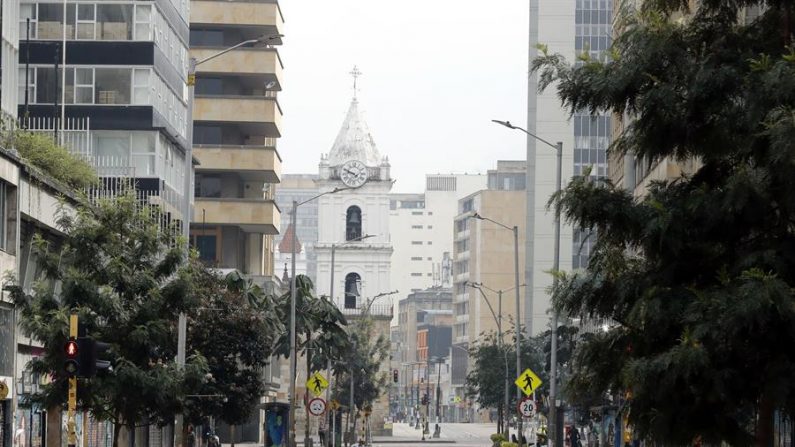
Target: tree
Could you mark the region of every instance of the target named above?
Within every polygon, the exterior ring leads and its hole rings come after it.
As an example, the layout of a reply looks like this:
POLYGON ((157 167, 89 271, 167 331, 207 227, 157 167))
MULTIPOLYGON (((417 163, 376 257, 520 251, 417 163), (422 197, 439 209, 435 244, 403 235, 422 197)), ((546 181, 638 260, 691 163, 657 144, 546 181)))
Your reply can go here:
POLYGON ((793 233, 795 213, 795 62, 793 2, 781 0, 701 1, 693 13, 673 21, 672 14, 685 11, 687 2, 680 0, 648 0, 639 13, 622 17, 624 33, 613 43, 610 60, 602 64, 583 55, 577 67, 546 51, 533 64, 543 88, 554 84, 563 103, 572 113, 582 108, 632 117, 610 148, 619 156, 630 154, 644 164, 667 158, 696 161, 700 167, 694 175, 652 184, 646 197, 636 201, 630 192, 587 176, 575 178, 551 203, 575 226, 596 230, 599 236, 586 271, 561 276, 554 303, 564 313, 613 323, 612 328, 581 344, 568 387, 573 394, 603 394, 611 389, 629 392, 629 420, 641 435, 668 444, 684 444, 700 436, 705 442, 765 446, 772 442, 774 411, 779 410, 795 415, 795 351, 789 348, 795 341, 795 239, 793 233), (737 21, 743 7, 765 7, 759 17, 748 24, 737 21))
POLYGON ((178 314, 192 307, 190 269, 183 266, 183 252, 174 232, 160 227, 159 213, 150 205, 138 202, 132 190, 127 190, 117 197, 92 204, 84 200, 77 204, 73 212, 65 205, 59 210, 58 225, 65 235, 62 245, 50 245, 39 236, 34 239, 33 249, 43 273, 30 294, 17 284, 7 288, 20 309, 20 326, 25 333, 43 343, 44 355, 30 361, 27 367, 37 374, 54 377, 33 400, 49 409, 60 408, 66 400, 67 378, 63 372, 63 347, 68 337, 69 313, 76 312, 87 335, 110 344, 113 371, 79 383, 78 403, 97 417, 115 422, 114 445, 118 443, 120 424, 131 429, 138 424, 167 424, 181 406, 181 392, 185 380, 201 380, 204 371, 201 361, 190 361, 184 370, 178 370, 173 359, 176 353, 176 323, 178 314))
POLYGON ((336 385, 333 395, 335 399, 346 405, 350 400, 351 373, 353 373, 354 395, 354 406, 360 410, 367 408, 384 393, 389 379, 387 373, 380 371, 381 364, 389 357, 389 341, 382 333, 376 336, 373 321, 371 317, 364 315, 354 321, 349 327, 349 335, 352 346, 345 357, 336 361, 333 368, 337 376, 336 385))
POLYGON ((212 416, 231 425, 238 425, 247 421, 258 404, 265 391, 265 385, 262 374, 272 355, 276 341, 285 331, 285 327, 278 315, 274 298, 264 293, 262 289, 236 271, 221 277, 218 272, 208 269, 197 259, 192 259, 194 272, 193 281, 197 305, 191 309, 188 318, 188 352, 192 351, 204 358, 211 379, 193 384, 193 388, 188 390, 188 394, 201 397, 186 399, 187 416, 195 423, 201 423, 204 417, 212 416))
MULTIPOLYGON (((549 345, 549 332, 535 337, 528 337, 523 331, 521 348, 522 354, 522 371, 516 371, 516 343, 515 330, 511 329, 505 333, 506 339, 502 350, 498 345, 497 334, 493 332, 482 334, 480 338, 470 349, 469 355, 473 365, 466 378, 467 393, 468 397, 474 397, 481 407, 499 409, 502 417, 514 414, 513 409, 517 408, 515 380, 524 369, 529 368, 539 376, 543 383, 538 393, 545 393, 548 388, 548 377, 543 363, 545 343, 549 345), (506 372, 506 356, 509 387, 508 392, 508 409, 504 408, 504 383, 506 372)), ((547 411, 543 408, 539 408, 543 414, 547 411)))

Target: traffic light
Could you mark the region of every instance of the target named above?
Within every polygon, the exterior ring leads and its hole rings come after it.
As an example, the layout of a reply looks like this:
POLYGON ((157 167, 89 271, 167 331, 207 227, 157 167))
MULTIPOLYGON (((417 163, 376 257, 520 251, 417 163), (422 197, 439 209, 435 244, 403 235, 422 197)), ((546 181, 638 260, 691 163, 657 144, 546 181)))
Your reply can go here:
POLYGON ((393 371, 393 381, 394 383, 398 383, 399 381, 398 371, 399 370, 395 369, 393 371))
POLYGON ((79 357, 80 351, 78 343, 74 338, 70 338, 64 345, 65 362, 64 363, 64 370, 68 377, 74 377, 79 371, 80 366, 79 363, 79 357))
POLYGON ((427 394, 423 394, 421 401, 421 404, 424 405, 428 405, 429 403, 428 396, 427 394))
POLYGON ((109 343, 99 342, 89 337, 78 337, 77 342, 79 353, 79 358, 78 377, 85 378, 90 378, 96 376, 98 372, 111 369, 111 365, 109 361, 100 359, 100 356, 106 352, 110 347, 109 343))

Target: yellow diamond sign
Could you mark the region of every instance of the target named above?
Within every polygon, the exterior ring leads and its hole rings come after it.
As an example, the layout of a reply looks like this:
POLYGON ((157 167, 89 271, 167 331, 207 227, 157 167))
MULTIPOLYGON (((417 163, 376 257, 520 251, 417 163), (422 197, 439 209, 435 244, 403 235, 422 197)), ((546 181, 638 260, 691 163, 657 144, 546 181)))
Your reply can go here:
POLYGON ((319 372, 315 372, 309 379, 306 384, 307 389, 311 391, 314 395, 319 397, 329 384, 325 377, 319 372))
POLYGON ((531 370, 528 368, 516 379, 515 384, 528 396, 532 395, 533 391, 539 388, 542 383, 541 379, 531 370))

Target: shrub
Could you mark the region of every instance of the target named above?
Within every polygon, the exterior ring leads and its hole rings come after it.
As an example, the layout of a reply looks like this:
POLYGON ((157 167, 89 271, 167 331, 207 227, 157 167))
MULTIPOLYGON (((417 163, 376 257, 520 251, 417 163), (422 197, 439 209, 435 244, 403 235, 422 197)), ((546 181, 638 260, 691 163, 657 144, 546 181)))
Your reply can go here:
POLYGON ((51 137, 45 134, 35 133, 17 129, 18 130, 7 130, 3 140, 7 148, 13 147, 18 151, 20 156, 32 165, 40 169, 54 178, 74 188, 79 189, 96 184, 98 180, 96 173, 92 167, 85 161, 72 154, 66 149, 54 143, 51 137))

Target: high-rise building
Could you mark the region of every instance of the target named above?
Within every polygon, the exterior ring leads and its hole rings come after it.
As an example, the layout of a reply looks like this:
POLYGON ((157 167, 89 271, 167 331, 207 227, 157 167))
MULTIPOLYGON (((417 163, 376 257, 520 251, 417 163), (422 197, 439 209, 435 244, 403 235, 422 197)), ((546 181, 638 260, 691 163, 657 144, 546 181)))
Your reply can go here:
POLYGON ((186 191, 185 181, 191 170, 186 168, 187 127, 188 123, 186 88, 188 61, 188 0, 176 0, 152 2, 60 2, 21 0, 18 24, 20 44, 18 79, 20 87, 17 96, 21 126, 34 131, 54 132, 55 140, 93 165, 103 182, 98 188, 103 194, 117 190, 121 179, 133 179, 140 198, 163 206, 165 220, 182 222, 186 191))
MULTIPOLYGON (((525 258, 525 281, 527 285, 523 318, 531 334, 537 334, 549 328, 550 297, 548 290, 552 283, 551 271, 554 257, 554 214, 547 209, 547 203, 555 191, 557 167, 556 150, 528 136, 527 143, 527 179, 526 202, 528 212, 526 231, 525 258)), ((564 186, 573 175, 583 175, 589 168, 591 177, 607 177, 607 159, 606 150, 611 140, 611 118, 609 114, 593 115, 586 111, 577 111, 572 117, 561 105, 554 86, 538 93, 538 74, 529 77, 527 130, 549 142, 563 142, 562 179, 564 186)), ((536 44, 545 44, 550 53, 560 53, 570 61, 577 61, 575 56, 585 53, 595 59, 603 58, 612 41, 612 18, 613 0, 559 0, 552 2, 530 0, 530 61, 540 54, 536 44)), ((596 235, 562 224, 560 251, 560 270, 585 268, 596 235)))
POLYGON ((391 280, 392 288, 400 291, 403 296, 434 286, 451 287, 452 269, 453 234, 452 220, 457 213, 457 202, 460 198, 486 187, 486 176, 465 174, 435 174, 426 176, 426 186, 424 194, 390 194, 390 210, 389 214, 391 241, 394 248, 391 280))
POLYGON ((203 260, 222 269, 236 269, 262 282, 273 275, 274 236, 280 232, 280 210, 274 199, 274 185, 280 181, 282 160, 277 150, 277 140, 281 135, 281 112, 276 93, 282 89, 282 65, 276 45, 281 45, 283 20, 278 1, 265 2, 193 0, 191 4, 190 29, 190 56, 201 60, 242 42, 260 39, 258 43, 244 45, 196 67, 193 138, 194 154, 199 163, 196 167, 194 217, 190 235, 203 260))
MULTIPOLYGON (((521 180, 525 171, 525 163, 521 161, 499 161, 496 170, 488 171, 488 184, 496 188, 476 192, 458 200, 458 213, 454 220, 453 291, 452 374, 452 385, 463 409, 465 397, 464 385, 468 363, 467 349, 479 340, 482 334, 498 330, 495 315, 502 314, 502 328, 505 333, 516 319, 515 271, 514 262, 515 254, 513 232, 492 222, 474 218, 475 213, 510 227, 517 225, 519 233, 519 260, 520 282, 524 264, 525 184, 521 180), (478 291, 469 286, 474 283, 482 284, 488 303, 478 291), (502 291, 502 307, 499 306, 499 294, 486 289, 502 291)), ((520 303, 521 310, 524 311, 524 304, 520 303)))

